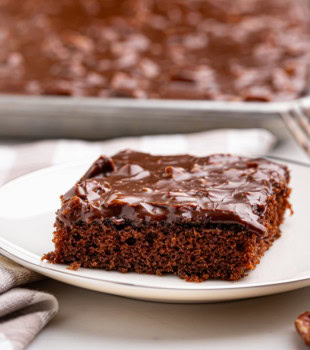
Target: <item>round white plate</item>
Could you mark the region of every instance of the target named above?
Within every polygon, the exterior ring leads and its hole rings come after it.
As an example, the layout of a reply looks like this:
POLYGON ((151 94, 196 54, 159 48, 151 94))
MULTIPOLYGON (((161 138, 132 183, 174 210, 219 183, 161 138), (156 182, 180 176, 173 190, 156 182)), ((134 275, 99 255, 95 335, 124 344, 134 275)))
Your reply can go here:
POLYGON ((89 166, 89 162, 62 165, 41 170, 14 180, 0 188, 0 252, 6 256, 26 267, 47 276, 63 282, 85 288, 107 293, 139 299, 168 302, 211 302, 246 298, 278 293, 310 286, 310 261, 309 257, 310 237, 310 207, 309 203, 310 187, 310 167, 289 163, 292 178, 291 185, 293 189, 291 201, 295 212, 293 216, 288 216, 285 223, 282 227, 282 235, 266 253, 255 270, 250 272, 248 276, 237 282, 210 280, 200 283, 190 283, 171 275, 167 275, 162 277, 131 273, 124 274, 93 269, 80 269, 76 271, 69 270, 63 265, 54 265, 41 261, 41 256, 45 253, 53 250, 52 235, 55 212, 60 206, 59 196, 67 191, 89 166))

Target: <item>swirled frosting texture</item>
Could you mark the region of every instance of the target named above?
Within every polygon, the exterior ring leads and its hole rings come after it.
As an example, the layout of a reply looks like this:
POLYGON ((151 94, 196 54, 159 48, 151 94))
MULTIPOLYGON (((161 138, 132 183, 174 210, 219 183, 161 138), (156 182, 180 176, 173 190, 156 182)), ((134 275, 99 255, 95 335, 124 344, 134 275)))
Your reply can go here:
POLYGON ((269 197, 274 194, 277 184, 288 182, 289 176, 288 169, 284 166, 261 158, 253 159, 225 154, 218 154, 200 158, 188 155, 168 156, 156 156, 129 150, 125 150, 110 158, 102 156, 97 160, 75 186, 62 197, 62 206, 58 213, 58 219, 68 226, 80 221, 87 222, 109 218, 117 225, 124 223, 126 219, 138 224, 142 220, 147 222, 156 221, 165 221, 169 223, 198 223, 202 222, 239 224, 247 226, 249 230, 261 236, 265 234, 264 217, 269 197))
POLYGON ((0 93, 19 93, 35 95, 55 95, 174 99, 284 101, 298 97, 307 92, 309 83, 308 74, 310 45, 309 14, 309 1, 304 0, 17 0, 0 0, 0 93))

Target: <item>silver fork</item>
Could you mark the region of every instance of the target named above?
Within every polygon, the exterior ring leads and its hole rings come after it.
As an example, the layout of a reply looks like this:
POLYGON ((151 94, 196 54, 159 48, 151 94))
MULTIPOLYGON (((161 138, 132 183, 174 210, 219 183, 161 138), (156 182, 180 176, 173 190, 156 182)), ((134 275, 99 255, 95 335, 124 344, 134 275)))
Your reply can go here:
POLYGON ((310 158, 310 109, 298 102, 293 104, 288 111, 281 113, 282 119, 296 141, 303 149, 310 158))

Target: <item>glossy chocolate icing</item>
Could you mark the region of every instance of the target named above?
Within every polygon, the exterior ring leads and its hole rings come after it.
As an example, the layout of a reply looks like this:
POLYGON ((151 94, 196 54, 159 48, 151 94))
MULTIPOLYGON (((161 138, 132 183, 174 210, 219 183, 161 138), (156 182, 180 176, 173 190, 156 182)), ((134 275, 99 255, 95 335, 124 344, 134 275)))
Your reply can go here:
POLYGON ((182 99, 243 100, 267 101, 292 99, 303 94, 308 86, 307 71, 309 56, 309 11, 306 0, 99 0, 18 0, 14 1, 0 0, 0 92, 7 93, 116 97, 182 99))
POLYGON ((117 154, 111 158, 101 156, 71 190, 62 197, 62 206, 58 213, 58 219, 68 226, 82 221, 87 222, 109 218, 117 225, 124 223, 127 218, 133 224, 141 222, 164 221, 168 223, 199 223, 203 222, 240 224, 246 226, 251 231, 260 236, 265 234, 264 215, 267 208, 268 197, 274 193, 275 186, 281 182, 287 182, 289 175, 287 168, 279 164, 261 158, 255 159, 222 154, 213 155, 203 158, 199 158, 188 155, 168 156, 155 156, 148 154, 127 150, 117 154))

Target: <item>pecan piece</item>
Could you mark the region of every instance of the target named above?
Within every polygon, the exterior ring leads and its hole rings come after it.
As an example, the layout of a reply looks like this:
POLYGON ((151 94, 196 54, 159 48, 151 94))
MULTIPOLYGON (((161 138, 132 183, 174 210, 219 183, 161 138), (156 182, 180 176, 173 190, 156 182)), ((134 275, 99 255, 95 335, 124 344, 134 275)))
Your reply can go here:
POLYGON ((305 312, 298 317, 295 322, 295 326, 299 334, 300 334, 304 341, 306 345, 310 346, 310 311, 306 312, 305 312))

